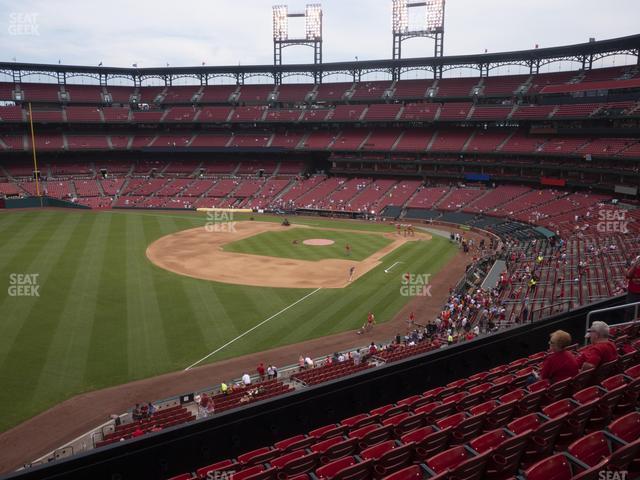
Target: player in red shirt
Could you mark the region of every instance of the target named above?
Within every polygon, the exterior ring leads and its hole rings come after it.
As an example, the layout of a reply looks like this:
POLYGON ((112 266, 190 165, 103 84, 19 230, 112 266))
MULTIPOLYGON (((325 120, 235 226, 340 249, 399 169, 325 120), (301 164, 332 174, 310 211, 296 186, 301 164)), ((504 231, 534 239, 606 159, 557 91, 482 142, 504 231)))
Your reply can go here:
POLYGON ((552 384, 564 379, 573 377, 578 374, 579 369, 577 360, 571 352, 565 350, 571 343, 572 340, 570 334, 562 330, 558 330, 550 335, 549 347, 551 352, 546 358, 538 376, 542 379, 546 379, 552 384))
POLYGON ((373 313, 369 311, 367 319, 367 323, 366 327, 367 331, 371 331, 372 330, 374 325, 375 325, 375 317, 373 313))
POLYGON ((583 349, 578 356, 577 360, 581 370, 593 368, 597 368, 601 365, 617 359, 618 355, 617 349, 614 343, 609 340, 609 327, 605 322, 595 321, 588 330, 587 336, 590 340, 591 344, 583 349))

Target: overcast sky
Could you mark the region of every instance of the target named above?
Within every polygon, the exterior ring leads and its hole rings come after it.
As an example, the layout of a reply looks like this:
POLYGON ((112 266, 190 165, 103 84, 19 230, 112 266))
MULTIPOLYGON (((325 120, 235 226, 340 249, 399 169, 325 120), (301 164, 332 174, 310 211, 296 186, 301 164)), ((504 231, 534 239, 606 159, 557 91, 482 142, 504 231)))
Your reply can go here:
MULTIPOLYGON (((183 0, 179 2, 144 0, 0 0, 0 60, 7 61, 77 64, 127 66, 137 63, 139 67, 201 65, 267 64, 272 63, 271 6, 277 3, 288 3, 290 11, 301 10, 313 0, 268 1, 264 0, 183 0)), ((502 0, 446 0, 444 53, 449 55, 516 50, 585 42, 590 37, 605 39, 640 33, 640 0, 542 0, 528 1, 502 0)), ((325 0, 321 2, 324 13, 324 61, 391 58, 391 0, 325 0)), ((433 55, 432 40, 413 39, 403 43, 403 57, 433 55)), ((308 63, 312 61, 312 50, 304 47, 291 47, 284 50, 284 63, 308 63)), ((292 19, 289 33, 303 33, 303 22, 298 19, 292 19)))

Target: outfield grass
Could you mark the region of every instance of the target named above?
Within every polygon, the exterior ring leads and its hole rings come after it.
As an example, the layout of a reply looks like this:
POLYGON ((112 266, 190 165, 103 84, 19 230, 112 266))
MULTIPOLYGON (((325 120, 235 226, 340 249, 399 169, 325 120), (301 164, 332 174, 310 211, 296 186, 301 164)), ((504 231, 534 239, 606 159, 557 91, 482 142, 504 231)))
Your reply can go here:
POLYGON ((365 259, 380 249, 390 244, 393 241, 381 235, 369 234, 362 232, 356 233, 347 231, 327 230, 312 228, 290 227, 289 230, 276 232, 266 232, 225 245, 222 250, 230 252, 270 256, 313 261, 325 259, 347 259, 358 261, 365 259), (321 246, 304 245, 303 241, 309 239, 329 239, 335 241, 333 245, 321 246), (347 256, 346 245, 352 247, 349 256, 347 256))
MULTIPOLYGON (((4 430, 76 394, 184 368, 247 330, 308 294, 313 290, 248 287, 211 282, 178 275, 157 267, 146 259, 145 250, 150 243, 167 234, 205 224, 203 214, 117 211, 98 212, 35 210, 0 214, 0 285, 4 293, 0 298, 0 380, 0 430, 4 430), (12 296, 8 294, 12 274, 38 274, 38 296, 12 296)), ((383 263, 346 288, 321 290, 207 360, 215 361, 360 327, 369 309, 374 311, 378 321, 387 321, 410 299, 399 295, 401 268, 385 274, 384 267, 400 260, 415 273, 436 273, 455 254, 455 248, 445 239, 435 238, 429 242, 409 242, 385 257, 383 263)), ((324 227, 382 231, 392 231, 390 227, 379 224, 291 218, 292 222, 324 227)), ((259 220, 278 221, 282 218, 259 216, 259 220)))

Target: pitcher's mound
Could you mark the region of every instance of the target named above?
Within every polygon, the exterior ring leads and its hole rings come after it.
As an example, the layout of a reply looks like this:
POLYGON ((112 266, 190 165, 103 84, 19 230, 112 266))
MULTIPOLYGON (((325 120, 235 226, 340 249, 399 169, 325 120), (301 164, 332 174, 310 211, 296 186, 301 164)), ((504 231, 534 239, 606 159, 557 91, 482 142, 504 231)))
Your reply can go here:
POLYGON ((307 239, 303 241, 303 244, 307 245, 318 246, 324 246, 331 245, 335 243, 335 241, 328 239, 307 239))

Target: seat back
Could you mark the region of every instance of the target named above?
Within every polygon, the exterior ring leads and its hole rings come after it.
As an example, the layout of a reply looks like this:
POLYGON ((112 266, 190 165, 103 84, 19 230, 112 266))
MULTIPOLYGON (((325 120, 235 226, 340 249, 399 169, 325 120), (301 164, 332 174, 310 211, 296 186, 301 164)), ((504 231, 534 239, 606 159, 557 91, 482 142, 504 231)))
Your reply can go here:
POLYGON ((413 450, 411 445, 400 445, 402 446, 397 446, 383 454, 377 461, 374 461, 374 472, 377 478, 378 477, 386 476, 403 468, 411 463, 413 455, 413 450))
POLYGON ((424 473, 421 466, 417 465, 411 465, 400 470, 383 478, 383 480, 422 480, 424 476, 424 473))
MULTIPOLYGON (((444 450, 449 445, 450 430, 433 430, 428 434, 416 440, 411 440, 411 435, 416 432, 423 429, 421 428, 403 436, 401 440, 404 443, 411 442, 415 457, 421 459, 423 461, 444 450)), ((422 427, 425 429, 431 429, 431 427, 422 427)))
POLYGON ((569 394, 571 391, 571 386, 574 379, 566 378, 555 383, 549 386, 546 390, 544 394, 543 400, 543 404, 551 403, 570 395, 569 394))
POLYGON ((489 412, 487 414, 485 418, 485 429, 491 429, 500 428, 506 426, 513 417, 515 410, 516 405, 513 401, 512 403, 500 404, 495 408, 489 412))
POLYGON ((413 415, 404 418, 398 422, 394 426, 394 433, 396 437, 400 437, 406 433, 412 431, 421 427, 425 425, 425 419, 423 415, 413 415))
POLYGON ((237 460, 245 467, 264 463, 282 454, 279 450, 268 447, 264 447, 238 456, 237 460))
POLYGON ((486 469, 487 476, 492 477, 499 476, 502 478, 505 476, 515 475, 526 448, 532 434, 531 432, 525 432, 508 438, 490 453, 486 469))
POLYGON ((531 437, 532 442, 536 444, 536 450, 538 455, 546 455, 553 451, 554 444, 562 426, 565 422, 566 416, 564 415, 543 423, 534 431, 531 437))
POLYGON ((278 476, 286 475, 288 477, 310 472, 314 470, 319 463, 319 455, 314 452, 292 459, 281 466, 278 476))
POLYGON ((640 412, 632 412, 619 418, 610 424, 608 428, 615 436, 627 442, 632 442, 639 438, 640 438, 640 412))
POLYGON ((361 450, 370 446, 375 445, 388 440, 393 437, 393 425, 387 425, 375 429, 370 431, 360 438, 358 444, 361 450))
POLYGON ((632 462, 637 458, 640 451, 640 439, 638 439, 633 442, 615 449, 608 459, 607 468, 614 471, 622 471, 627 470, 632 462))
POLYGON ((596 369, 593 381, 595 384, 599 384, 603 380, 618 372, 619 363, 618 358, 609 362, 605 363, 601 365, 596 369))
POLYGON ((595 466, 611 454, 611 449, 607 439, 603 432, 597 431, 583 437, 570 444, 567 450, 574 457, 591 467, 595 466))
POLYGON ((558 454, 547 458, 546 458, 534 464, 525 471, 524 478, 527 480, 572 480, 573 474, 570 462, 564 454, 558 454))
POLYGON ((464 446, 456 446, 440 453, 427 460, 426 465, 436 473, 440 473, 447 470, 452 470, 458 467, 462 463, 472 456, 470 453, 464 446))
POLYGON ((470 441, 469 444, 472 449, 480 453, 485 453, 498 447, 509 438, 506 430, 500 428, 488 432, 470 441))
POLYGON ((256 474, 262 473, 265 469, 262 465, 254 465, 256 466, 249 467, 237 472, 233 476, 234 480, 243 480, 256 474))
POLYGON ((372 477, 373 463, 371 460, 365 460, 365 461, 355 464, 340 471, 333 477, 333 480, 368 480, 372 477))
POLYGON ((252 474, 250 475, 244 476, 243 480, 276 480, 278 473, 278 468, 272 467, 252 474))
POLYGON ((576 375, 573 379, 571 383, 571 389, 574 393, 579 391, 583 389, 590 384, 594 373, 594 369, 590 369, 588 370, 582 371, 576 375))
POLYGON ((466 418, 453 429, 451 436, 451 443, 465 443, 474 438, 482 431, 486 414, 482 414, 478 415, 470 416, 466 418))
POLYGON ((453 478, 457 480, 479 480, 483 479, 489 457, 488 453, 483 454, 471 457, 461 463, 456 467, 451 469, 449 478, 453 478))
POLYGON ((353 438, 354 439, 347 439, 341 442, 334 444, 321 453, 321 459, 322 463, 326 463, 329 461, 340 458, 344 456, 350 455, 354 454, 357 450, 357 439, 353 438))

